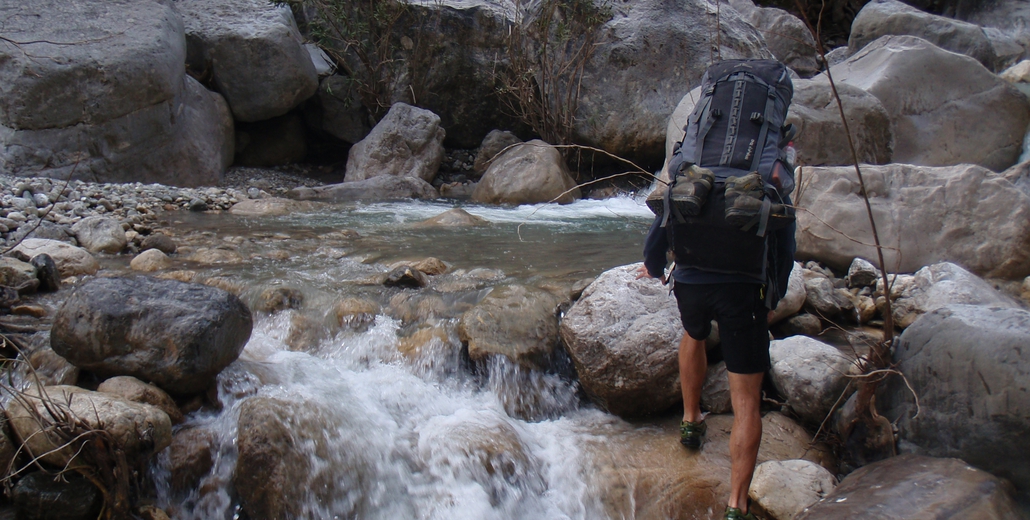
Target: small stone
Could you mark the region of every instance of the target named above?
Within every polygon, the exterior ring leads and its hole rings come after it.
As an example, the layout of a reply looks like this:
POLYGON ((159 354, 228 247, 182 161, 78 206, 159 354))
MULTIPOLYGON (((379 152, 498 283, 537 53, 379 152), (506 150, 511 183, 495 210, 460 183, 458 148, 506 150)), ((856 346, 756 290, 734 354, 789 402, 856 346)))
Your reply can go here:
POLYGON ((199 198, 195 198, 190 200, 188 207, 189 211, 200 212, 209 210, 207 202, 199 198))
POLYGON ((11 313, 16 315, 31 316, 37 318, 42 318, 47 315, 47 311, 43 306, 32 304, 24 304, 20 305, 16 305, 11 308, 11 313))
POLYGON ((167 255, 158 249, 149 249, 144 251, 132 259, 130 263, 130 268, 135 271, 147 272, 151 272, 168 268, 172 264, 167 255))
POLYGON ((384 285, 394 287, 421 288, 428 285, 428 280, 425 274, 418 270, 410 266, 402 266, 394 269, 387 274, 384 285))
POLYGON ((297 309, 303 304, 304 298, 304 294, 295 288, 287 287, 273 287, 263 291, 259 297, 259 301, 256 305, 256 309, 263 312, 272 313, 289 309, 297 309))

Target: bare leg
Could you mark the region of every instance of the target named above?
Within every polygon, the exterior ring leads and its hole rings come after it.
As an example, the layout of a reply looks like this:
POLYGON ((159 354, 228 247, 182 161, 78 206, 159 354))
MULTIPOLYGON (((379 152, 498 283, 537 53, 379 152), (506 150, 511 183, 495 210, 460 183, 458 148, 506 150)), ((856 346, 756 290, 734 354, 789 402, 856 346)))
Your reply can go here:
POLYGON ((678 355, 680 379, 684 410, 683 421, 697 422, 702 419, 700 407, 700 397, 707 370, 706 340, 695 340, 685 333, 680 343, 678 355))
POLYGON ((762 432, 762 425, 760 413, 760 401, 763 373, 751 374, 738 374, 730 372, 729 378, 731 397, 734 414, 734 421, 730 438, 731 472, 731 492, 728 505, 747 513, 747 504, 748 492, 755 468, 762 432))

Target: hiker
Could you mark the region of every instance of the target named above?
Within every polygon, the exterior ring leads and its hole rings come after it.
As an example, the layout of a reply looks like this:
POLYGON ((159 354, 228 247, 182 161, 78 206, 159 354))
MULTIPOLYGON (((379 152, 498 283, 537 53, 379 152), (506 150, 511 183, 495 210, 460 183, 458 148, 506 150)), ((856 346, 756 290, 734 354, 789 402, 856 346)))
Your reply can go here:
POLYGON ((707 369, 706 342, 713 318, 718 324, 721 348, 728 372, 734 420, 730 438, 731 488, 724 520, 753 519, 748 502, 748 491, 755 467, 762 431, 760 408, 763 374, 770 368, 768 319, 776 303, 785 293, 795 248, 793 215, 788 194, 793 190, 793 179, 786 149, 795 130, 783 124, 793 89, 784 66, 772 60, 731 60, 711 66, 702 80, 702 95, 668 166, 672 180, 664 196, 652 197, 647 203, 657 215, 644 243, 644 261, 637 278, 655 278, 672 285, 685 333, 679 345, 679 371, 684 410, 680 430, 682 444, 693 451, 702 449, 706 428, 699 400, 707 369), (676 268, 666 277, 667 252, 672 251, 676 268))

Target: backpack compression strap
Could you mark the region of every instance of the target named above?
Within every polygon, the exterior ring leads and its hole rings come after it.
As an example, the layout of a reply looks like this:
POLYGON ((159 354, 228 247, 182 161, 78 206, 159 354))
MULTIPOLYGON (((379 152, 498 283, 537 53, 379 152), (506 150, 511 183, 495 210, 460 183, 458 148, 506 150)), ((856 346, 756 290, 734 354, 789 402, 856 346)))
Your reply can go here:
MULTIPOLYGON (((775 86, 767 84, 757 78, 753 78, 760 83, 766 86, 768 90, 767 101, 763 118, 762 127, 759 134, 757 145, 757 150, 764 150, 770 126, 771 126, 770 117, 775 109, 775 86)), ((757 171, 760 165, 762 153, 756 153, 751 166, 751 171, 757 171)), ((776 84, 782 83, 787 70, 785 68, 777 80, 776 84)))

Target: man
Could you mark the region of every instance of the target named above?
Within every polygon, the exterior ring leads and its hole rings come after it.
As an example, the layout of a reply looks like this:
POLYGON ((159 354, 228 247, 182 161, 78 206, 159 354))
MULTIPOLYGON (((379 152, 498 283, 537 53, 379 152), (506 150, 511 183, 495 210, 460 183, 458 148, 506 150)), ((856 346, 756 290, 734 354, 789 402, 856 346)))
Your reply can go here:
POLYGON ((763 375, 770 368, 768 322, 771 312, 766 306, 768 301, 766 291, 774 290, 780 297, 785 290, 784 262, 793 266, 794 225, 769 234, 770 270, 778 275, 772 280, 736 273, 725 273, 678 265, 667 280, 664 273, 670 246, 668 236, 659 216, 652 225, 644 246, 644 264, 639 271, 638 278, 653 278, 672 283, 685 333, 679 345, 678 358, 684 409, 681 425, 681 443, 689 449, 699 450, 703 443, 706 427, 700 407, 700 396, 707 369, 706 339, 710 332, 712 319, 718 322, 723 356, 727 365, 734 418, 730 439, 731 469, 731 489, 724 520, 754 519, 748 508, 748 491, 756 463, 762 432, 760 406, 763 375), (783 278, 782 284, 773 280, 783 278))

